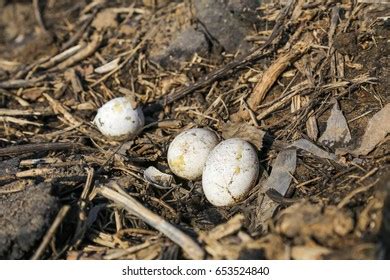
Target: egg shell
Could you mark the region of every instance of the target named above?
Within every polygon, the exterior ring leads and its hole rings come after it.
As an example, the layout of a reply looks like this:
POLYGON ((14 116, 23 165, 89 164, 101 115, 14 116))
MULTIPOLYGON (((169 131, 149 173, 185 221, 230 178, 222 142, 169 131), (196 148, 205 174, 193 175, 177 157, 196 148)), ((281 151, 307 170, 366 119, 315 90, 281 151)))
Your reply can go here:
POLYGON ((228 206, 236 203, 243 199, 250 190, 256 183, 259 172, 259 161, 256 151, 251 144, 241 139, 233 138, 220 142, 211 152, 208 157, 203 171, 202 182, 203 190, 206 197, 209 202, 216 206, 228 206))
POLYGON ((219 141, 216 133, 208 129, 200 128, 195 128, 183 132, 176 136, 169 146, 167 156, 169 167, 174 174, 180 177, 190 180, 194 180, 199 179, 202 175, 204 165, 211 150, 217 145, 219 141))
POLYGON ((117 138, 130 137, 134 137, 140 130, 144 125, 144 116, 142 111, 140 107, 134 109, 130 99, 126 97, 119 97, 111 100, 104 104, 98 111, 93 122, 97 127, 102 134, 109 137, 117 138))

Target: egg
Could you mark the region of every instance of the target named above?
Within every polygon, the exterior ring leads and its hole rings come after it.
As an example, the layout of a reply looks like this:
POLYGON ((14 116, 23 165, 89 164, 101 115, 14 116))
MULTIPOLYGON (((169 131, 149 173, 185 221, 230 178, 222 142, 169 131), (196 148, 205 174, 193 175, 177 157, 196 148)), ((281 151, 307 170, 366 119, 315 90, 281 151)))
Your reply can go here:
POLYGON ((194 180, 199 179, 202 175, 203 168, 210 151, 217 145, 219 141, 216 133, 208 129, 202 128, 194 128, 183 132, 176 136, 169 146, 167 156, 169 167, 174 174, 180 177, 190 180, 194 180))
POLYGON ((202 179, 202 185, 205 196, 210 203, 216 206, 230 206, 242 200, 256 183, 259 172, 259 162, 256 151, 251 144, 241 139, 233 138, 221 142, 212 150, 207 159, 204 167, 202 179))
POLYGON ((93 122, 97 127, 100 132, 104 135, 108 137, 117 138, 124 138, 128 137, 130 138, 136 136, 144 125, 144 116, 142 111, 140 107, 134 108, 130 98, 126 97, 119 97, 111 100, 106 103, 98 110, 97 114, 94 119, 93 122))

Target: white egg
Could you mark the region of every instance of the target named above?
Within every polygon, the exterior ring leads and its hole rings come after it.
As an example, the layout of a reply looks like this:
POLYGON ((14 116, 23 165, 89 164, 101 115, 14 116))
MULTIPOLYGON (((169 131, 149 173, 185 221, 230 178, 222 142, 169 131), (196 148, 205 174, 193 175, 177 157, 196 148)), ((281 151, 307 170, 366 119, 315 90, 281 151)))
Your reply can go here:
POLYGON ((140 107, 136 108, 133 108, 132 103, 130 99, 126 97, 119 97, 111 100, 104 104, 98 111, 95 117, 93 122, 97 127, 102 134, 109 137, 115 138, 134 137, 140 130, 144 125, 144 116, 142 111, 140 107))
POLYGON ((212 131, 208 129, 198 128, 194 128, 181 133, 173 140, 168 149, 167 157, 169 166, 173 173, 180 177, 190 180, 195 180, 201 177, 204 165, 210 152, 219 142, 216 134, 212 131))
POLYGON ((228 206, 238 202, 243 199, 250 190, 256 183, 259 171, 259 163, 256 151, 249 143, 241 139, 233 138, 220 142, 211 152, 208 157, 203 171, 202 184, 204 193, 209 202, 216 206, 228 206))

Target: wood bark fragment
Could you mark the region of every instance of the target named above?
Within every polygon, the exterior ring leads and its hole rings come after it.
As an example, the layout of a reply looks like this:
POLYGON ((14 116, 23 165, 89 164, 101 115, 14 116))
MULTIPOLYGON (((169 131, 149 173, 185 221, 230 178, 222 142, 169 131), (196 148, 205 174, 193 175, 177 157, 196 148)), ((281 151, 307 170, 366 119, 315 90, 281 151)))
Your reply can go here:
MULTIPOLYGON (((256 111, 258 107, 264 99, 266 95, 270 89, 279 77, 287 68, 289 66, 300 57, 309 50, 310 46, 310 41, 307 39, 301 41, 294 45, 290 51, 280 56, 264 73, 261 80, 257 83, 253 91, 248 100, 248 104, 251 110, 256 111)), ((246 111, 241 110, 235 114, 231 116, 231 120, 234 121, 246 120, 250 118, 250 114, 246 111)), ((307 38, 310 36, 306 36, 307 38)))

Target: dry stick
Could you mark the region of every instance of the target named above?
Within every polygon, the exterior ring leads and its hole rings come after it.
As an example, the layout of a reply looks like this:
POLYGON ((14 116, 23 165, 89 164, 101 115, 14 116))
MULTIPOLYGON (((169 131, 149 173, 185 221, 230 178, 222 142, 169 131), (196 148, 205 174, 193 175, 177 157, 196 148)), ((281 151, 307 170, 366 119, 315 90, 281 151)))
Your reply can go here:
POLYGON ((76 63, 83 60, 93 54, 101 44, 103 37, 101 34, 95 33, 92 37, 92 39, 90 43, 84 48, 75 54, 74 56, 70 57, 52 69, 51 71, 62 70, 63 70, 76 63))
POLYGON ((125 257, 127 255, 129 255, 146 248, 150 247, 153 243, 148 240, 143 243, 138 245, 135 245, 126 249, 121 249, 115 252, 108 254, 103 257, 103 259, 107 260, 118 259, 125 257))
POLYGON ((297 47, 293 48, 290 52, 278 58, 266 71, 262 77, 261 81, 257 83, 252 94, 251 95, 248 100, 248 104, 252 110, 255 110, 260 103, 264 100, 266 94, 280 75, 292 62, 298 58, 305 52, 308 50, 308 45, 304 45, 297 47))
POLYGON ((31 260, 38 260, 44 252, 49 243, 55 234, 57 230, 57 229, 67 214, 70 209, 70 205, 64 205, 58 213, 54 221, 46 233, 41 243, 38 248, 34 254, 31 258, 31 260))
POLYGON ((7 156, 20 154, 36 152, 49 151, 61 150, 78 149, 90 149, 92 148, 88 148, 76 143, 41 143, 37 144, 27 144, 14 146, 3 148, 0 149, 0 156, 7 156))
POLYGON ((147 40, 148 40, 154 36, 157 31, 157 28, 152 28, 143 38, 141 41, 135 48, 128 52, 128 54, 124 60, 124 61, 120 63, 117 67, 109 72, 103 76, 98 80, 89 86, 93 87, 100 83, 104 81, 112 75, 117 72, 121 69, 127 64, 132 62, 135 57, 135 54, 143 47, 147 40))
MULTIPOLYGON (((24 180, 22 179, 17 181, 6 185, 2 185, 0 189, 0 195, 18 192, 25 190, 27 186, 33 183, 31 180, 24 180)), ((0 180, 4 179, 1 177, 6 177, 5 180, 14 179, 12 176, 0 176, 0 180)))
POLYGON ((84 187, 78 202, 79 206, 78 217, 76 229, 74 234, 72 243, 74 247, 78 246, 82 240, 87 229, 87 213, 86 209, 89 201, 87 199, 93 185, 94 172, 94 168, 88 168, 86 169, 87 173, 87 179, 85 183, 84 187))
POLYGON ((39 116, 44 115, 44 112, 41 112, 33 110, 22 110, 14 109, 0 108, 0 116, 39 116))
MULTIPOLYGON (((181 247, 186 254, 192 259, 203 259, 205 254, 202 248, 193 240, 187 235, 169 223, 165 220, 148 209, 136 200, 130 196, 123 192, 118 192, 107 187, 100 187, 98 191, 101 195, 111 200, 120 205, 132 214, 136 216, 144 221, 148 224, 164 234, 175 243, 181 247)), ((117 188, 121 188, 114 182, 113 181, 113 186, 117 188)))
POLYGON ((39 65, 41 68, 45 68, 45 69, 49 68, 66 59, 72 56, 85 46, 83 44, 79 44, 77 45, 65 50, 62 52, 56 55, 51 58, 46 62, 39 65))
MULTIPOLYGON (((258 114, 256 118, 257 120, 261 120, 263 119, 270 114, 281 107, 286 103, 294 96, 301 92, 302 88, 301 90, 293 90, 279 101, 275 103, 268 108, 260 111, 262 112, 258 114)), ((302 90, 309 88, 307 87, 302 90)))
POLYGON ((291 198, 285 197, 277 191, 275 189, 271 188, 272 189, 268 189, 265 193, 273 202, 286 206, 292 205, 292 204, 303 200, 300 198, 291 198))
POLYGON ((39 4, 39 0, 33 0, 33 6, 35 17, 39 25, 43 32, 48 34, 48 32, 44 24, 44 22, 40 11, 39 4))
MULTIPOLYGON (((257 108, 264 99, 266 95, 270 89, 279 77, 285 70, 289 65, 300 57, 307 52, 310 47, 308 43, 303 40, 295 45, 292 50, 277 59, 266 71, 263 75, 261 80, 257 84, 248 100, 248 104, 250 109, 256 111, 257 108)), ((234 121, 238 121, 244 119, 249 119, 250 114, 246 111, 241 110, 230 117, 234 121)))
POLYGON ((21 79, 12 80, 1 82, 0 83, 0 88, 10 89, 14 88, 29 87, 34 86, 43 81, 47 77, 46 75, 40 76, 42 77, 27 80, 21 79))
POLYGON ((360 187, 356 189, 355 189, 347 195, 347 196, 343 198, 337 206, 338 209, 340 209, 347 205, 354 196, 360 193, 365 192, 369 190, 376 185, 379 181, 379 179, 376 180, 376 181, 369 185, 360 187))
POLYGON ((44 56, 44 57, 38 59, 31 64, 29 65, 23 66, 24 68, 20 70, 17 71, 13 77, 15 79, 20 79, 28 74, 31 70, 35 68, 42 63, 44 63, 50 59, 50 57, 48 57, 44 56))
MULTIPOLYGON (((330 61, 330 66, 332 77, 332 82, 336 83, 338 79, 335 77, 339 76, 337 69, 336 62, 337 64, 337 52, 334 48, 333 46, 334 36, 338 22, 339 22, 339 12, 340 8, 336 6, 332 8, 331 19, 330 28, 328 34, 328 41, 329 39, 327 57, 330 61)), ((338 89, 334 89, 334 94, 336 95, 338 91, 338 89)))
POLYGON ((164 104, 170 104, 199 89, 201 89, 214 82, 221 79, 231 73, 235 70, 243 68, 248 65, 258 60, 267 56, 272 53, 272 51, 264 53, 264 49, 271 45, 274 40, 281 32, 284 27, 283 22, 285 18, 289 13, 291 9, 294 5, 295 1, 291 1, 281 12, 277 20, 272 32, 270 36, 264 44, 260 47, 251 52, 242 58, 233 61, 224 66, 213 71, 207 75, 201 80, 178 91, 168 95, 162 99, 159 103, 164 104))
POLYGON ((20 97, 15 94, 12 93, 0 87, 0 94, 8 97, 11 98, 15 99, 22 107, 29 107, 30 105, 27 101, 20 97))
POLYGON ((22 126, 27 125, 31 125, 40 127, 44 125, 43 124, 26 120, 25 119, 17 118, 6 116, 0 116, 0 122, 9 122, 17 124, 22 126))
POLYGON ((93 14, 89 17, 75 34, 66 42, 64 44, 61 48, 61 50, 63 50, 67 49, 75 43, 82 35, 95 17, 97 10, 94 10, 93 14))
POLYGON ((62 122, 69 126, 76 127, 78 131, 92 138, 98 138, 99 140, 100 135, 98 135, 96 131, 89 127, 84 127, 83 124, 87 124, 83 120, 76 116, 74 116, 70 113, 67 110, 59 101, 53 98, 49 95, 45 93, 41 94, 47 99, 54 112, 57 113, 61 114, 63 117, 62 122))
MULTIPOLYGON (((24 76, 32 70, 38 66, 42 66, 44 68, 50 68, 44 64, 49 63, 53 63, 48 60, 51 60, 55 58, 57 60, 62 57, 62 61, 75 53, 71 52, 74 51, 77 46, 73 47, 71 47, 78 38, 82 35, 85 30, 85 29, 92 20, 92 15, 88 21, 87 19, 87 24, 80 29, 76 34, 81 35, 79 36, 74 36, 66 43, 64 45, 61 49, 62 53, 59 54, 52 58, 50 57, 44 57, 39 59, 33 63, 27 66, 23 69, 17 72, 15 76, 14 75, 14 79, 19 79, 24 76), (69 50, 67 49, 70 48, 69 50)), ((60 61, 57 61, 57 62, 49 66, 51 67, 53 66, 60 61)))
POLYGON ((244 67, 253 62, 260 59, 265 57, 272 52, 263 53, 263 50, 266 46, 266 44, 254 52, 242 59, 233 61, 224 66, 213 71, 207 75, 201 80, 189 86, 182 89, 177 92, 170 94, 163 98, 163 100, 159 103, 166 104, 171 104, 176 101, 197 90, 201 89, 233 72, 235 70, 244 67))

